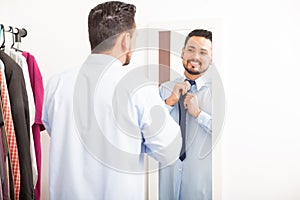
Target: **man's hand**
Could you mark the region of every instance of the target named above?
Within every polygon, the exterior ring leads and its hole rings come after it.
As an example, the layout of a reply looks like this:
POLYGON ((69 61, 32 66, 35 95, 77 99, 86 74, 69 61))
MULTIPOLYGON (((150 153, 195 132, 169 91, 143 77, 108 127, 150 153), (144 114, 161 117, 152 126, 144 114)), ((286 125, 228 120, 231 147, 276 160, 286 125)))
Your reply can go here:
POLYGON ((185 96, 184 103, 185 109, 188 109, 189 114, 195 118, 197 118, 201 111, 200 106, 199 108, 198 102, 197 95, 196 95, 192 93, 187 93, 186 98, 185 96))
POLYGON ((180 82, 175 85, 173 89, 172 94, 165 100, 166 104, 170 106, 174 106, 178 101, 181 95, 185 95, 190 88, 191 87, 188 81, 183 81, 185 82, 180 82))

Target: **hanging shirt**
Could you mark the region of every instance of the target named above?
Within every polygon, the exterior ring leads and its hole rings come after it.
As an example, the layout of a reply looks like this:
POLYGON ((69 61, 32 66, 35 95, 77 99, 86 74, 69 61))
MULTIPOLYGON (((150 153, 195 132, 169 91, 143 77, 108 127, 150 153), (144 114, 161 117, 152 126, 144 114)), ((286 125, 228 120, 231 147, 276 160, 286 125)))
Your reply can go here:
MULTIPOLYGON (((181 147, 181 137, 179 127, 169 115, 167 110, 159 96, 157 85, 146 85, 135 91, 129 92, 133 78, 126 79, 127 71, 116 58, 107 55, 91 54, 80 68, 73 69, 54 77, 48 82, 45 92, 45 98, 43 110, 43 122, 51 137, 50 154, 50 199, 54 200, 59 199, 81 200, 98 199, 120 199, 145 200, 145 179, 144 152, 162 162, 168 163, 177 158, 181 147), (158 124, 162 121, 166 123, 157 130, 150 123, 158 124), (154 108, 160 111, 158 116, 153 109, 154 108), (122 83, 123 77, 127 80, 122 83), (155 114, 155 119, 150 115, 155 114)), ((130 74, 138 80, 139 74, 130 74)))
MULTIPOLYGON (((13 48, 6 52, 8 53, 13 60, 20 66, 23 72, 25 83, 28 100, 29 111, 30 121, 30 126, 31 128, 32 127, 34 123, 35 113, 35 109, 33 93, 31 86, 28 68, 27 62, 24 56, 22 56, 21 52, 16 52, 13 48)), ((35 150, 33 136, 32 130, 30 127, 30 135, 29 134, 30 140, 30 151, 32 167, 33 180, 33 184, 35 187, 37 180, 38 174, 37 167, 35 150)))
POLYGON ((1 143, 0 148, 0 165, 1 169, 0 170, 1 182, 2 198, 0 198, 0 199, 7 200, 9 199, 8 182, 7 177, 7 173, 8 169, 5 167, 7 166, 6 164, 7 156, 5 155, 5 151, 2 144, 4 134, 2 132, 2 128, 0 128, 0 139, 1 143))
POLYGON ((29 111, 30 119, 30 125, 31 127, 34 123, 35 115, 35 105, 33 93, 31 86, 30 77, 29 73, 28 66, 26 59, 22 54, 22 52, 18 52, 13 49, 8 49, 10 50, 5 50, 6 53, 21 67, 24 77, 25 84, 28 100, 29 111))
MULTIPOLYGON (((19 156, 17 142, 14 126, 11 110, 10 103, 9 95, 8 94, 8 90, 6 82, 5 73, 4 74, 5 68, 4 64, 2 61, 2 56, 6 56, 5 52, 0 51, 0 66, 1 70, 0 73, 1 95, 3 106, 3 114, 4 118, 7 137, 9 150, 10 158, 10 166, 11 172, 10 170, 13 180, 14 181, 10 181, 11 184, 12 198, 15 197, 15 199, 19 199, 20 189, 20 171, 19 156)), ((8 161, 6 165, 9 165, 8 161)))
POLYGON ((5 127, 4 119, 3 114, 2 99, 1 97, 0 104, 0 147, 0 152, 1 156, 0 160, 0 164, 1 170, 0 168, 1 173, 2 185, 2 195, 3 200, 7 200, 10 199, 9 195, 9 191, 8 172, 9 168, 7 167, 8 161, 9 152, 7 136, 6 134, 5 127))
MULTIPOLYGON (((2 188, 0 188, 0 199, 3 199, 2 188)), ((2 185, 2 180, 0 178, 0 185, 2 185)))
POLYGON ((32 131, 33 135, 35 152, 36 156, 36 160, 38 172, 38 177, 35 189, 35 194, 36 200, 40 200, 41 190, 41 181, 42 171, 41 167, 42 161, 42 152, 41 143, 40 132, 44 130, 45 129, 42 123, 42 111, 44 96, 44 89, 42 76, 39 69, 38 65, 34 57, 34 56, 27 52, 23 52, 22 54, 26 59, 28 66, 29 75, 30 79, 31 86, 34 98, 35 106, 35 116, 34 123, 32 127, 32 131))
MULTIPOLYGON (((205 74, 205 75, 195 80, 196 84, 191 87, 190 92, 196 94, 198 99, 198 104, 202 111, 196 119, 187 112, 186 121, 186 157, 182 162, 179 158, 174 164, 160 170, 159 176, 159 199, 162 200, 166 199, 179 200, 212 200, 212 156, 211 152, 212 144, 211 146, 212 138, 212 119, 211 115, 212 107, 212 99, 211 80, 210 69, 205 74)), ((162 84, 160 88, 160 94, 162 99, 164 100, 170 96, 176 83, 185 81, 186 77, 180 77, 172 81, 162 84)), ((173 107, 166 105, 170 112, 170 113, 174 120, 179 121, 179 108, 177 103, 173 107)))

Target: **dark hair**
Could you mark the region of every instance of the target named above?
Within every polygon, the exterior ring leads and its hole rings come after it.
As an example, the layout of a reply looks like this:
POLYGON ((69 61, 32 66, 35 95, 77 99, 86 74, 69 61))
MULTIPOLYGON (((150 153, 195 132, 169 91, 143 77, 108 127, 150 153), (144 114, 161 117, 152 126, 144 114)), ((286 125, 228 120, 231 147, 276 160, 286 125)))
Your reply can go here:
POLYGON ((88 17, 88 25, 89 37, 91 48, 94 51, 96 46, 98 51, 108 50, 112 48, 119 34, 123 32, 131 29, 135 27, 135 23, 134 19, 136 8, 134 5, 121 2, 117 1, 110 1, 98 5, 91 10, 88 17))
POLYGON ((207 30, 201 29, 196 29, 192 31, 188 34, 188 35, 185 40, 184 47, 185 47, 189 39, 194 36, 201 37, 203 37, 210 40, 212 43, 212 32, 207 30))

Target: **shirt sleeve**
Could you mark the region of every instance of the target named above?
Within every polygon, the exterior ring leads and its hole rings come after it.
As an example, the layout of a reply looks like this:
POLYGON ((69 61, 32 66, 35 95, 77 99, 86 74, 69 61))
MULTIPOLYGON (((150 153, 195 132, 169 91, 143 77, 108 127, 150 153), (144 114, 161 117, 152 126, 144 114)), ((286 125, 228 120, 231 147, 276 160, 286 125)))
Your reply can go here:
POLYGON ((198 116, 196 120, 197 120, 198 124, 204 128, 204 129, 210 133, 212 132, 212 119, 211 115, 210 115, 204 111, 202 110, 198 116))
POLYGON ((167 109, 168 109, 169 113, 171 113, 174 108, 174 106, 169 106, 169 105, 165 103, 165 101, 170 95, 168 91, 169 91, 166 87, 165 85, 161 85, 159 88, 159 93, 161 98, 164 102, 167 109))
POLYGON ((51 127, 50 127, 48 115, 49 100, 48 96, 49 98, 48 92, 49 94, 49 89, 48 85, 47 85, 44 95, 44 100, 42 112, 42 123, 43 123, 45 128, 50 136, 51 136, 51 127))
POLYGON ((165 103, 166 108, 168 109, 169 113, 171 113, 171 112, 174 108, 174 106, 169 106, 169 105, 165 103))
POLYGON ((59 77, 60 76, 56 75, 49 80, 46 86, 46 88, 44 92, 44 100, 42 112, 42 122, 47 131, 49 135, 50 136, 51 136, 52 126, 51 128, 52 120, 53 118, 55 113, 54 104, 54 93, 59 83, 59 77))
POLYGON ((164 101, 160 98, 157 86, 151 85, 143 87, 140 91, 136 93, 134 99, 140 120, 139 126, 143 136, 144 145, 146 146, 146 153, 158 161, 162 164, 168 164, 172 162, 178 158, 180 152, 181 146, 181 136, 180 129, 178 125, 173 119, 170 115, 168 110, 165 105, 164 101))

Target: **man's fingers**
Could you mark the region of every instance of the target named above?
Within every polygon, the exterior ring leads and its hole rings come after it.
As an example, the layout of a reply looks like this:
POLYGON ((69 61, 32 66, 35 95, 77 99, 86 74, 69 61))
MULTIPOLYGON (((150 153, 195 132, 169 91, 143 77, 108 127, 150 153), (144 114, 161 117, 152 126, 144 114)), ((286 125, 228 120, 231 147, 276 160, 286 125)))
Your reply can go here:
POLYGON ((193 94, 189 92, 188 92, 185 97, 184 102, 185 108, 189 107, 187 106, 190 105, 192 102, 193 97, 194 99, 194 94, 193 94))
POLYGON ((187 98, 187 95, 184 100, 184 106, 186 110, 188 107, 188 105, 190 100, 191 99, 187 98))
POLYGON ((189 92, 188 92, 186 96, 186 98, 192 99, 190 98, 194 97, 194 94, 193 94, 189 92))
POLYGON ((188 104, 184 103, 184 108, 187 109, 188 109, 188 104))
POLYGON ((180 94, 185 95, 190 88, 190 84, 187 82, 180 82, 182 83, 177 83, 176 88, 177 86, 178 91, 180 94))
POLYGON ((190 87, 189 83, 184 82, 184 83, 181 84, 182 92, 181 94, 184 95, 189 91, 190 87))

